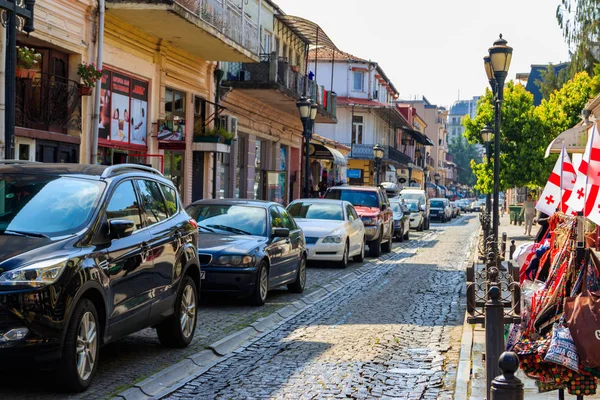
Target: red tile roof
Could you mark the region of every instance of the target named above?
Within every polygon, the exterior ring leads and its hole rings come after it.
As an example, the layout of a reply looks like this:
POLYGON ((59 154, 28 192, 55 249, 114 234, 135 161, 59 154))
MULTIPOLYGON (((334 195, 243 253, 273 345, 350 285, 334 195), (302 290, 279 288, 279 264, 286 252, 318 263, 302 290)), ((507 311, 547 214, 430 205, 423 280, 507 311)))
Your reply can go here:
POLYGON ((389 105, 373 100, 357 98, 341 97, 337 97, 337 105, 349 105, 353 104, 357 106, 378 107, 390 107, 389 105))

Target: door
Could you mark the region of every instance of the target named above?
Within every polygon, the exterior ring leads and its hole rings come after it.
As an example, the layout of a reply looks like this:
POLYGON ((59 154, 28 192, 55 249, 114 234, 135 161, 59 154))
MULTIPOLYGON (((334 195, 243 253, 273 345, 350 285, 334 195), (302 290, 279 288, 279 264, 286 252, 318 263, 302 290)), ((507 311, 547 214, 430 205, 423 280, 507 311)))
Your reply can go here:
POLYGON ((355 254, 359 252, 362 246, 363 239, 361 233, 361 229, 362 222, 356 213, 352 205, 348 203, 345 208, 347 223, 349 225, 350 251, 350 255, 355 254))
POLYGON ((35 140, 33 139, 15 136, 15 155, 18 160, 31 161, 35 161, 35 140))
POLYGON ((178 254, 181 247, 181 232, 182 226, 168 221, 169 215, 159 184, 154 181, 140 179, 135 181, 139 192, 142 208, 142 215, 144 222, 150 233, 148 258, 153 261, 153 266, 150 272, 153 277, 153 293, 151 319, 159 318, 162 313, 169 312, 172 308, 172 301, 164 301, 174 296, 176 288, 173 287, 174 279, 174 267, 177 263, 178 254))
POLYGON ((302 231, 296 224, 291 215, 281 206, 275 207, 282 217, 284 226, 286 228, 290 231, 289 241, 290 249, 289 259, 287 263, 287 268, 284 280, 295 280, 300 263, 300 261, 303 249, 302 236, 303 236, 302 231))
POLYGON ((114 191, 105 212, 106 221, 113 219, 126 219, 134 222, 134 232, 129 236, 113 240, 106 251, 106 270, 109 280, 110 312, 110 324, 109 335, 113 338, 117 338, 143 328, 147 325, 153 295, 152 290, 154 286, 152 271, 153 260, 149 255, 148 243, 152 240, 149 231, 145 229, 142 221, 138 198, 131 180, 119 184, 114 191))
POLYGON ((269 215, 271 231, 271 241, 266 250, 271 262, 271 266, 269 276, 269 286, 272 287, 282 284, 284 281, 286 276, 289 272, 290 257, 291 249, 290 238, 273 237, 273 230, 276 228, 285 228, 281 214, 277 210, 275 206, 269 207, 269 215))
POLYGON ((393 234, 393 212, 386 194, 382 191, 377 191, 380 198, 380 209, 383 209, 383 205, 385 205, 385 210, 383 210, 384 230, 384 239, 388 237, 391 242, 393 234))

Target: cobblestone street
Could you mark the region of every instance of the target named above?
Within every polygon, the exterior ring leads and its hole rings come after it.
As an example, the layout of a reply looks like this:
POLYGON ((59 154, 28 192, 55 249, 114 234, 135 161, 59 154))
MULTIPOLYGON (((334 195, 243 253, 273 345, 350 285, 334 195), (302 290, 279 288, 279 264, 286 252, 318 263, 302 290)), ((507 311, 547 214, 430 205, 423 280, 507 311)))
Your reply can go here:
POLYGON ((343 288, 276 330, 257 339, 246 350, 227 359, 174 394, 174 398, 286 397, 293 398, 321 396, 330 397, 352 395, 359 397, 388 396, 418 398, 445 398, 450 396, 458 348, 451 343, 459 339, 464 313, 459 304, 459 293, 464 284, 464 266, 478 222, 473 214, 447 224, 433 224, 429 232, 411 232, 411 240, 395 244, 394 255, 386 261, 367 258, 363 264, 353 263, 345 270, 318 264, 309 266, 307 291, 301 296, 282 289, 271 292, 264 307, 259 308, 248 306, 243 302, 218 298, 207 299, 199 311, 199 322, 194 342, 188 348, 179 350, 167 349, 161 346, 153 329, 149 329, 104 347, 101 352, 99 370, 93 385, 86 393, 70 396, 52 390, 53 373, 41 373, 34 382, 24 377, 32 375, 18 371, 5 371, 0 378, 0 399, 102 399, 109 398, 161 370, 205 349, 212 343, 306 296, 340 277, 374 262, 380 266, 362 275, 360 284, 343 288))
POLYGON ((301 399, 346 397, 361 398, 452 399, 459 342, 464 314, 460 304, 460 292, 464 285, 464 267, 472 242, 476 219, 471 217, 441 229, 436 227, 435 232, 426 243, 414 241, 407 250, 399 253, 373 272, 367 273, 358 285, 341 290, 276 330, 263 336, 171 395, 170 399, 243 398, 276 398, 301 399))

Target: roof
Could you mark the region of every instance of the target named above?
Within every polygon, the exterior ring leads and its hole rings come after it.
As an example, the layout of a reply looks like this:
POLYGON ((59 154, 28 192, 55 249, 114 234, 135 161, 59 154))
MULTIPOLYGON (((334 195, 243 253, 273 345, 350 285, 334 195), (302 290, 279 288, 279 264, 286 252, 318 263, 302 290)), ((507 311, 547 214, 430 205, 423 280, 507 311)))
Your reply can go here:
POLYGON ((6 164, 0 161, 0 173, 22 173, 33 174, 56 175, 77 175, 94 176, 99 178, 107 167, 108 166, 83 164, 74 164, 58 163, 54 164, 50 163, 19 163, 21 162, 6 164))
POLYGON ((461 101, 457 101, 451 106, 449 114, 452 115, 461 115, 461 116, 465 115, 470 114, 470 109, 469 104, 472 100, 459 100, 461 101))
POLYGON ((311 21, 301 17, 281 14, 276 14, 275 17, 284 23, 306 43, 317 46, 324 46, 324 47, 337 50, 337 47, 319 25, 311 21))
POLYGON ((343 97, 337 97, 337 106, 344 105, 352 105, 361 107, 374 108, 381 108, 392 107, 388 105, 374 100, 357 98, 343 97))
POLYGON ((318 47, 320 48, 310 50, 308 55, 309 61, 315 60, 320 61, 330 61, 333 59, 336 61, 344 61, 369 62, 368 60, 355 56, 349 53, 344 52, 338 49, 333 49, 325 47, 318 47))
MULTIPOLYGON (((542 81, 542 72, 546 70, 549 65, 531 65, 531 71, 528 78, 526 86, 525 85, 526 90, 533 94, 534 98, 534 106, 541 104, 543 97, 541 91, 535 81, 542 81)), ((568 63, 560 63, 562 64, 553 65, 554 69, 554 73, 557 74, 568 66, 568 63)))

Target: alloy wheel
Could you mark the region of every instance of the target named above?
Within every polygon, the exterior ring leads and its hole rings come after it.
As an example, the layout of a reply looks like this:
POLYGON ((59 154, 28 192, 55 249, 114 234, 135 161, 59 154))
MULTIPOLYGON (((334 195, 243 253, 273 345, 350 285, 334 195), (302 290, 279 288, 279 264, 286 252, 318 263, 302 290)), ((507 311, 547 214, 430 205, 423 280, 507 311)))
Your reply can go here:
POLYGON ((94 315, 90 311, 86 311, 81 319, 78 330, 76 346, 76 364, 79 377, 82 381, 86 381, 93 372, 96 360, 98 340, 97 331, 97 326, 94 315))
POLYGON ((304 288, 306 283, 306 259, 303 257, 301 260, 299 267, 299 277, 300 283, 302 288, 304 288))
POLYGON ((195 294, 193 288, 189 285, 187 285, 184 290, 181 300, 180 317, 180 324, 182 333, 186 338, 190 336, 193 332, 196 316, 196 301, 195 294))
POLYGON ((260 295, 261 299, 266 299, 268 290, 268 276, 267 271, 265 267, 264 266, 261 270, 260 275, 260 279, 259 283, 260 287, 260 295))

